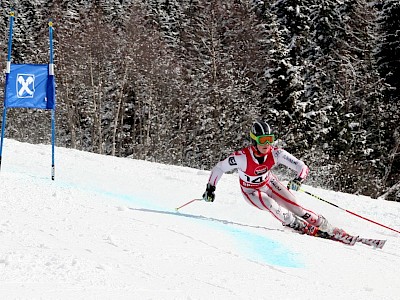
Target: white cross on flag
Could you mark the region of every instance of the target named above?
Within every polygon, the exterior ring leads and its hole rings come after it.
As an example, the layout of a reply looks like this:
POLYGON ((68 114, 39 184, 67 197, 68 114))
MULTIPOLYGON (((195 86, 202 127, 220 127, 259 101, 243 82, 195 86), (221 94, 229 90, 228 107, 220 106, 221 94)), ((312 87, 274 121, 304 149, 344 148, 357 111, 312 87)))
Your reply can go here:
POLYGON ((17 85, 17 97, 20 98, 33 98, 35 89, 35 76, 32 74, 18 74, 16 83, 17 85))

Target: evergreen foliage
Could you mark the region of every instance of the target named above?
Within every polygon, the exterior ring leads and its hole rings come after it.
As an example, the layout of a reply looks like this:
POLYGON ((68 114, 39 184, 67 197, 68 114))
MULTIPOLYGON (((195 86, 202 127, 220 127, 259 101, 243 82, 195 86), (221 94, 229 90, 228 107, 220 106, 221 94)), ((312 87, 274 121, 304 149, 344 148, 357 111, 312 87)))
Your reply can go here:
MULTIPOLYGON (((400 201, 400 103, 399 99, 400 57, 399 20, 400 6, 398 1, 371 2, 364 0, 277 0, 273 1, 253 0, 238 1, 204 0, 90 1, 37 0, 27 1, 1 1, 0 44, 3 58, 7 57, 8 14, 13 4, 16 12, 12 57, 14 63, 46 63, 48 59, 47 21, 53 17, 57 90, 57 145, 114 156, 129 157, 198 168, 208 169, 231 152, 247 144, 249 127, 254 119, 262 118, 271 124, 277 135, 279 144, 311 166, 309 183, 345 192, 356 193, 400 201)), ((6 137, 33 143, 48 143, 50 139, 49 112, 11 109, 8 118, 6 137)), ((2 77, 0 86, 1 92, 5 83, 2 77)))
POLYGON ((376 53, 377 69, 382 79, 385 83, 385 87, 382 98, 378 105, 379 122, 375 124, 378 129, 379 135, 379 151, 383 152, 386 156, 379 163, 382 171, 379 177, 379 182, 382 187, 380 191, 386 191, 384 195, 385 199, 399 201, 400 197, 400 116, 399 112, 400 108, 400 84, 399 80, 400 72, 400 22, 399 18, 400 10, 400 5, 399 1, 385 1, 381 7, 381 12, 378 19, 379 28, 377 49, 376 53))

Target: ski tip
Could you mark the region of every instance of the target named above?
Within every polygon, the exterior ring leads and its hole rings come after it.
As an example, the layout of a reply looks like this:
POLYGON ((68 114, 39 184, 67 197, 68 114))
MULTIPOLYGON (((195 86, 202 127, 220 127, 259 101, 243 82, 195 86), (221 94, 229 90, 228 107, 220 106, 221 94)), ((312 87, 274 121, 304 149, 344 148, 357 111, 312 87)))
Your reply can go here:
POLYGON ((374 239, 360 238, 356 241, 366 245, 374 247, 372 248, 374 249, 382 249, 385 244, 387 240, 374 239))
POLYGON ((387 240, 383 240, 379 241, 376 245, 377 246, 373 248, 375 249, 382 249, 385 244, 387 240))

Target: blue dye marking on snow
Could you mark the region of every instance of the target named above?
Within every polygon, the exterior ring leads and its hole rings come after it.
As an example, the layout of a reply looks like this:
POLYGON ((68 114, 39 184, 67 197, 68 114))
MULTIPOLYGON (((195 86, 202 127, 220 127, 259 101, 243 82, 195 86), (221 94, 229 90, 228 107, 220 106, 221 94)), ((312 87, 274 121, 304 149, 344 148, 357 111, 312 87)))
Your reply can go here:
POLYGON ((153 201, 147 201, 131 195, 115 193, 103 190, 93 187, 86 187, 76 184, 70 184, 66 183, 62 184, 58 181, 58 185, 75 188, 92 193, 98 193, 111 198, 116 198, 130 204, 141 207, 139 210, 189 217, 198 222, 204 222, 206 225, 222 231, 228 232, 234 239, 237 249, 250 259, 256 261, 264 262, 271 265, 293 268, 300 268, 304 267, 303 263, 299 262, 298 258, 295 253, 278 242, 270 239, 263 235, 253 233, 248 230, 241 229, 237 227, 239 225, 227 224, 221 220, 221 222, 216 222, 218 220, 201 216, 182 214, 178 214, 174 212, 170 212, 163 207, 154 205, 153 201))
POLYGON ((165 211, 165 207, 158 206, 156 205, 151 201, 150 201, 138 198, 140 197, 135 197, 131 195, 124 194, 120 194, 112 192, 104 191, 102 194, 112 198, 117 198, 124 201, 124 202, 138 206, 145 209, 150 210, 165 211))
MULTIPOLYGON (((248 230, 238 228, 237 225, 226 224, 223 222, 216 222, 216 219, 199 216, 183 214, 177 214, 183 216, 188 216, 194 219, 194 221, 198 221, 206 223, 207 225, 219 230, 227 232, 233 237, 238 249, 252 260, 264 262, 271 265, 294 268, 301 268, 305 266, 299 261, 296 254, 278 242, 270 239, 263 235, 253 233, 248 230)), ((102 193, 107 196, 120 199, 131 204, 134 204, 141 207, 145 210, 153 210, 156 212, 175 215, 176 213, 169 212, 165 208, 154 205, 152 201, 145 201, 131 195, 127 195, 103 191, 102 193)))
POLYGON ((241 252, 247 254, 251 260, 252 259, 256 261, 261 261, 271 265, 294 268, 301 268, 305 266, 301 263, 293 252, 278 242, 270 239, 263 235, 253 233, 248 230, 239 229, 235 226, 227 224, 213 224, 213 227, 217 227, 219 230, 228 231, 234 238, 238 248, 241 252))
MULTIPOLYGON (((224 224, 227 222, 216 222, 218 220, 201 216, 182 214, 177 214, 178 215, 189 217, 194 219, 194 221, 198 221, 206 223, 206 225, 222 231, 228 232, 234 239, 237 249, 250 259, 257 261, 264 262, 271 265, 293 268, 300 268, 304 267, 304 264, 300 262, 296 254, 286 247, 279 243, 262 235, 253 233, 248 230, 241 229, 237 227, 239 225, 224 224)), ((157 210, 157 212, 175 215, 176 213, 169 212, 163 208, 154 206, 151 201, 145 201, 126 195, 118 195, 118 197, 124 200, 149 209, 157 210)), ((105 194, 116 197, 118 194, 106 192, 105 194)))
POLYGON ((301 268, 305 266, 297 260, 296 254, 276 241, 269 239, 264 236, 240 230, 232 230, 232 233, 238 241, 238 247, 244 251, 249 253, 251 257, 253 257, 258 260, 264 261, 269 264, 285 267, 296 268, 301 268))

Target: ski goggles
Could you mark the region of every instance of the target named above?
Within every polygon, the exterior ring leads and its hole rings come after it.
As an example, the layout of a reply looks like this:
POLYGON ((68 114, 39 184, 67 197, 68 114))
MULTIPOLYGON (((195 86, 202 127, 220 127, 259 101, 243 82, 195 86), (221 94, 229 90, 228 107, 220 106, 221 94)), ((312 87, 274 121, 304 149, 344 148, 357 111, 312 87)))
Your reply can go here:
POLYGON ((255 136, 251 131, 250 133, 250 137, 257 142, 257 144, 261 145, 272 144, 274 141, 274 136, 273 134, 269 134, 265 135, 255 136))

